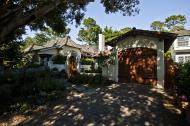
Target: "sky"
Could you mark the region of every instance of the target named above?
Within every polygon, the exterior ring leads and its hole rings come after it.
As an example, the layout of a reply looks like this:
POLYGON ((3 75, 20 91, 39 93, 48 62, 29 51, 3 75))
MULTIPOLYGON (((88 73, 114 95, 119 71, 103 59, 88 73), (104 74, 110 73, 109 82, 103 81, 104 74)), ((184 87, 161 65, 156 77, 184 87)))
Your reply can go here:
MULTIPOLYGON (((150 26, 151 22, 156 21, 154 20, 164 21, 165 18, 170 16, 173 15, 180 14, 185 15, 187 19, 187 24, 184 26, 188 29, 190 29, 190 0, 140 0, 139 9, 140 9, 140 13, 134 16, 124 16, 120 13, 110 14, 106 14, 104 11, 104 7, 100 4, 99 0, 94 0, 97 1, 92 3, 87 6, 87 10, 85 14, 85 18, 91 17, 96 20, 97 24, 101 26, 102 27, 108 26, 114 28, 112 29, 118 30, 125 27, 136 27, 137 29, 141 29, 150 30, 150 26)), ((71 30, 70 34, 69 34, 74 41, 78 42, 76 39, 81 26, 80 25, 77 29, 74 24, 68 26, 72 29, 71 30)))
MULTIPOLYGON (((100 5, 100 0, 95 0, 95 2, 91 3, 87 6, 85 14, 85 18, 91 17, 97 21, 95 22, 103 28, 106 26, 112 27, 113 29, 118 30, 125 27, 135 27, 138 29, 150 30, 150 26, 151 22, 156 21, 154 20, 164 21, 165 18, 170 16, 172 15, 176 15, 180 14, 185 15, 187 19, 187 24, 184 26, 188 29, 190 29, 190 0, 139 0, 141 4, 137 5, 140 10, 139 14, 138 14, 134 16, 123 16, 121 13, 107 14, 104 12, 104 8, 101 3, 100 5)), ((80 26, 76 28, 74 24, 69 24, 68 27, 72 29, 71 30, 69 35, 73 41, 79 42, 76 40, 78 33, 78 32, 82 26, 80 26)), ((29 33, 30 36, 33 33, 29 33)))

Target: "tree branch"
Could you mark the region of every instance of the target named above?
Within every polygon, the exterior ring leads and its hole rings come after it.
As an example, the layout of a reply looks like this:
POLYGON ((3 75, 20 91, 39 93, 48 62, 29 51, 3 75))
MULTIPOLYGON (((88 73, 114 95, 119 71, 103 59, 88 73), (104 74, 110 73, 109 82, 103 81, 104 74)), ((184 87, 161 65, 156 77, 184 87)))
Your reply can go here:
POLYGON ((21 11, 18 13, 16 13, 16 17, 12 16, 10 17, 14 18, 8 22, 7 23, 6 25, 0 26, 1 27, 0 36, 0 44, 3 41, 5 41, 7 36, 11 33, 16 29, 33 21, 39 18, 40 18, 45 15, 49 12, 53 10, 59 5, 61 4, 61 0, 55 0, 53 1, 48 4, 43 6, 44 7, 39 7, 34 10, 34 11, 26 13, 27 14, 23 14, 23 11, 21 11))

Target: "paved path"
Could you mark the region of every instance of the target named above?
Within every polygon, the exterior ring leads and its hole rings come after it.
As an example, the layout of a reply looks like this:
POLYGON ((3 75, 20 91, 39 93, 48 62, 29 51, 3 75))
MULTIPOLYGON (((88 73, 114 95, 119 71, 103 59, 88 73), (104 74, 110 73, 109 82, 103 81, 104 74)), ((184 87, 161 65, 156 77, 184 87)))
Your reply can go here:
POLYGON ((174 126, 176 120, 171 120, 174 118, 167 118, 171 114, 163 107, 162 103, 163 91, 153 88, 149 86, 133 84, 113 84, 110 86, 104 87, 100 89, 96 89, 96 94, 88 95, 83 93, 79 93, 75 91, 69 92, 71 93, 66 95, 60 100, 55 102, 49 106, 43 106, 34 112, 28 115, 28 119, 20 123, 19 125, 30 126, 54 125, 57 126, 174 126))

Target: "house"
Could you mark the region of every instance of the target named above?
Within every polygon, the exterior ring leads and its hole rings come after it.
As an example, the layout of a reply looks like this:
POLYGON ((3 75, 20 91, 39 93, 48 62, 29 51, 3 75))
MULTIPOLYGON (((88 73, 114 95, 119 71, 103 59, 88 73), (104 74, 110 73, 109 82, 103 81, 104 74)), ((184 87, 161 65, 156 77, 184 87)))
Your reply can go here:
POLYGON ((36 45, 32 45, 23 51, 31 57, 31 62, 44 65, 50 67, 50 69, 55 68, 56 68, 59 70, 65 69, 68 72, 66 73, 71 73, 71 70, 68 69, 72 68, 74 71, 78 71, 80 70, 80 66, 79 62, 81 57, 81 46, 77 44, 68 37, 64 37, 66 38, 57 38, 53 40, 47 42, 43 45, 42 46, 36 45), (52 61, 55 56, 60 55, 67 57, 66 58, 65 64, 54 64, 52 61))
MULTIPOLYGON (((161 32, 144 30, 136 29, 132 29, 132 30, 106 43, 106 45, 109 45, 113 47, 114 52, 110 59, 114 60, 105 66, 107 67, 103 67, 103 72, 102 74, 110 79, 115 81, 118 82, 130 83, 147 84, 154 85, 158 87, 163 88, 165 79, 164 76, 165 67, 164 62, 164 52, 166 52, 170 47, 177 36, 177 34, 165 32, 161 32)), ((99 45, 103 45, 105 44, 101 44, 101 40, 99 45)))
POLYGON ((32 63, 41 64, 42 64, 49 67, 51 69, 56 68, 60 71, 64 69, 67 71, 68 75, 72 73, 71 71, 75 72, 76 71, 80 72, 81 64, 80 66, 80 61, 81 57, 89 56, 92 57, 96 54, 97 50, 96 48, 88 45, 82 45, 76 44, 72 39, 71 41, 70 37, 66 37, 64 38, 57 38, 53 40, 47 42, 43 45, 39 46, 40 45, 32 45, 24 50, 24 51, 30 58, 32 63), (61 64, 53 63, 53 62, 56 56, 58 56, 59 55, 64 56, 66 60, 65 63, 59 63, 61 64))
POLYGON ((190 30, 183 30, 175 32, 175 33, 179 35, 177 37, 173 44, 172 52, 172 56, 175 62, 180 63, 180 62, 182 63, 186 63, 184 62, 190 61, 190 30))

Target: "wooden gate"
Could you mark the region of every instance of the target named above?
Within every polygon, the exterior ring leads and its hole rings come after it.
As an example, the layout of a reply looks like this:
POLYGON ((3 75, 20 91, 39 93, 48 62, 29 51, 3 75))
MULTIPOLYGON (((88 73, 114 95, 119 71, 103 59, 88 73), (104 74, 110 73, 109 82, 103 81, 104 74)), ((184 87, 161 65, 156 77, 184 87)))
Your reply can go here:
POLYGON ((130 83, 147 84, 156 85, 157 81, 157 51, 153 49, 148 48, 144 48, 140 47, 142 48, 135 48, 125 49, 119 52, 118 58, 119 60, 119 82, 130 83))

